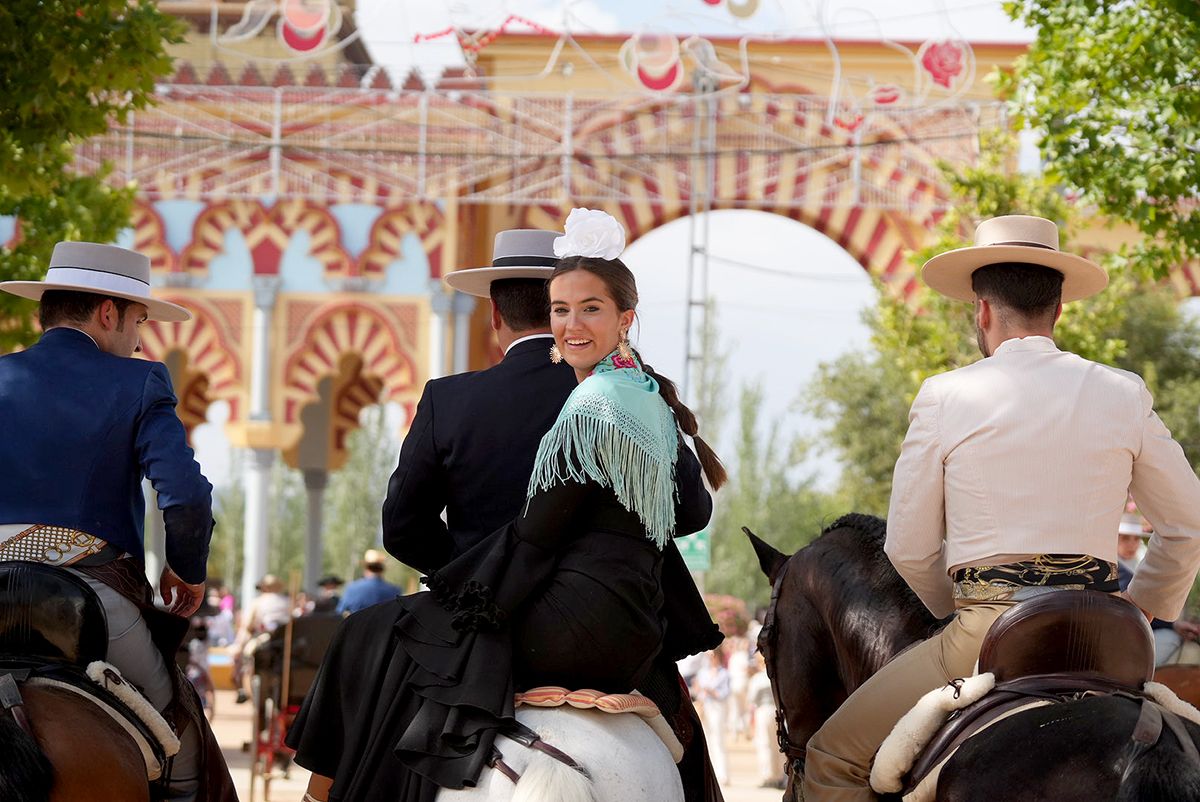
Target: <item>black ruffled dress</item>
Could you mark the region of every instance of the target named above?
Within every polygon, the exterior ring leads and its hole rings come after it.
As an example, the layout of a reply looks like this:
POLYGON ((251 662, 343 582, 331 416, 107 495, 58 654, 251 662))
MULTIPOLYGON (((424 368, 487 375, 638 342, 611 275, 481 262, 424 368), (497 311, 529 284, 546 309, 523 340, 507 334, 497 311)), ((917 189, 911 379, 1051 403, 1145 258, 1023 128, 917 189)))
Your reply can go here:
MULTIPOLYGON (((429 578, 430 592, 401 597, 353 614, 343 623, 287 739, 301 766, 334 779, 330 802, 432 802, 439 788, 472 786, 491 759, 496 731, 513 718, 513 691, 544 685, 628 693, 646 679, 656 658, 674 659, 714 647, 722 639, 673 544, 661 552, 648 537, 637 515, 621 507, 612 491, 597 484, 569 481, 533 495, 524 514, 429 578)), ((676 533, 695 532, 708 521, 712 506, 694 454, 681 446, 677 477, 676 533)))

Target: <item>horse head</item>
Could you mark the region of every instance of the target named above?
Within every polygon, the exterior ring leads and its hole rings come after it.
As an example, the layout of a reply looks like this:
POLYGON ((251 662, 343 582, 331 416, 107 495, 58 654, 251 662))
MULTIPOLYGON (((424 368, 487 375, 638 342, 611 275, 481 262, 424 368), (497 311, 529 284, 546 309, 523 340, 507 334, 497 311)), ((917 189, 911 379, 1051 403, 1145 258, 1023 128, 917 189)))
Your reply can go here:
POLYGON ((758 537, 747 527, 741 528, 751 542, 759 562, 760 567, 770 583, 774 584, 780 570, 790 557, 782 553, 758 537))

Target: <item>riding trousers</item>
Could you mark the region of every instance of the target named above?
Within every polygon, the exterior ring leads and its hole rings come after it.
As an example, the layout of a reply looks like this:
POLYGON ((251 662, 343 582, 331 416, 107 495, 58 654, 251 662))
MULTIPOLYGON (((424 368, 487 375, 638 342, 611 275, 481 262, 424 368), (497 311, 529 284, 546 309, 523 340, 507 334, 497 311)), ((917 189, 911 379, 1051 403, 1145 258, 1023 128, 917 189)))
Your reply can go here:
MULTIPOLYGON (((85 574, 68 568, 71 572, 84 581, 96 592, 105 613, 109 637, 106 660, 118 668, 124 678, 140 688, 154 707, 161 712, 172 702, 172 683, 162 656, 152 640, 149 628, 135 605, 111 587, 85 574)), ((172 761, 169 799, 173 802, 192 802, 199 787, 199 761, 200 751, 197 728, 189 725, 181 735, 181 748, 172 761)))
POLYGON ((994 620, 1015 602, 1011 601, 960 603, 954 618, 940 632, 900 653, 871 677, 849 697, 808 742, 803 783, 803 798, 817 802, 867 802, 876 798, 869 784, 870 769, 876 751, 901 717, 926 693, 954 679, 972 675, 984 637, 994 620))

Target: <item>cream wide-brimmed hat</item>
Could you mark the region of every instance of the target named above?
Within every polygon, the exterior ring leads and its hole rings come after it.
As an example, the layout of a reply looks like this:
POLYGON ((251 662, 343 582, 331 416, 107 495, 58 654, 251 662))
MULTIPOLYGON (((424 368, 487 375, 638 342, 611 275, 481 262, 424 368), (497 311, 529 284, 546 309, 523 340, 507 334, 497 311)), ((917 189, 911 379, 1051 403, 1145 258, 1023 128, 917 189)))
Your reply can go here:
POLYGON ((553 241, 563 235, 559 232, 529 229, 516 229, 497 232, 494 242, 492 266, 456 270, 446 275, 443 280, 452 288, 477 297, 490 297, 490 287, 493 280, 523 278, 548 280, 558 260, 553 251, 553 241))
POLYGON ((0 290, 26 299, 40 300, 46 290, 66 290, 112 296, 138 302, 147 306, 149 319, 170 322, 181 322, 191 318, 191 313, 182 306, 150 297, 150 261, 145 255, 116 246, 85 242, 60 242, 55 246, 45 279, 41 281, 0 281, 0 290))
POLYGON ((1058 250, 1059 236, 1057 225, 1049 219, 1025 215, 1006 215, 985 220, 977 226, 974 246, 952 250, 934 257, 924 264, 921 275, 926 284, 938 293, 954 299, 970 302, 977 300, 970 280, 975 270, 991 264, 1014 263, 1048 267, 1063 273, 1062 302, 1074 301, 1094 295, 1104 289, 1109 281, 1106 271, 1090 260, 1058 250))

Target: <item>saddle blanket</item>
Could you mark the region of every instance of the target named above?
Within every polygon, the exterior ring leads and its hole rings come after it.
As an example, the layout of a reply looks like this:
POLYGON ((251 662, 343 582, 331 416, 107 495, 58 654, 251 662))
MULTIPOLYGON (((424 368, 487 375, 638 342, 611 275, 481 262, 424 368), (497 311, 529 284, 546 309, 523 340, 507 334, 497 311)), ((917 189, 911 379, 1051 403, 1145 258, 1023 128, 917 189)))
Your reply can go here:
MULTIPOLYGON (((903 716, 877 751, 870 777, 871 786, 877 793, 898 793, 903 790, 905 777, 951 714, 980 700, 995 686, 994 674, 984 673, 935 689, 924 696, 903 716)), ((1142 691, 1148 698, 1167 710, 1200 725, 1200 710, 1182 700, 1166 686, 1156 682, 1146 682, 1142 691)), ((949 750, 915 788, 904 796, 904 802, 929 802, 935 798, 937 780, 941 769, 954 753, 949 750)), ((1032 708, 1052 704, 1049 700, 1031 698, 1028 703, 1009 709, 980 726, 972 735, 1008 717, 1032 708)))
POLYGON ((630 694, 605 694, 591 689, 571 690, 555 686, 543 686, 515 694, 513 706, 556 707, 566 705, 581 709, 593 709, 612 714, 631 713, 643 718, 668 749, 675 763, 679 763, 683 756, 683 747, 655 703, 646 697, 635 692, 630 694))
MULTIPOLYGON (((123 679, 115 667, 102 661, 95 661, 87 666, 86 673, 92 681, 118 698, 152 733, 166 756, 171 757, 179 751, 180 745, 179 739, 163 717, 133 685, 123 679)), ((126 715, 101 698, 73 684, 52 678, 33 676, 26 681, 32 686, 53 688, 71 693, 89 701, 120 725, 137 746, 145 762, 148 781, 160 779, 164 767, 159 761, 154 746, 149 743, 142 731, 129 721, 126 715)))

